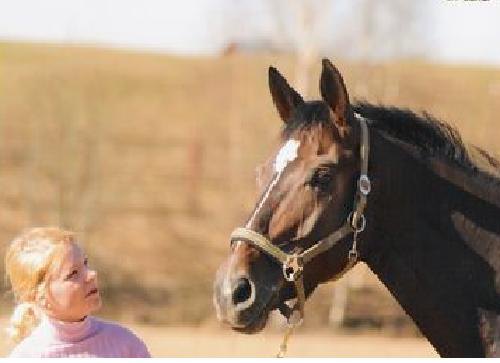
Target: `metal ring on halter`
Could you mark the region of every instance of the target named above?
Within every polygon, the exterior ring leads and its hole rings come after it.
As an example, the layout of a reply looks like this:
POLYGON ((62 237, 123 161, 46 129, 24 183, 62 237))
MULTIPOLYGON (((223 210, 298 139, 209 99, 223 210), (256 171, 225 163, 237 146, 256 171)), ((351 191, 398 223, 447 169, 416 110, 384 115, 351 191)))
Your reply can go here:
POLYGON ((283 265, 283 272, 284 276, 287 281, 292 282, 296 281, 301 275, 303 270, 303 261, 301 256, 295 255, 291 255, 293 256, 288 257, 286 261, 283 265))
POLYGON ((364 215, 364 214, 361 213, 357 219, 356 220, 356 221, 361 223, 361 225, 355 225, 354 217, 354 213, 357 213, 355 212, 350 212, 350 214, 348 216, 347 220, 350 225, 356 233, 360 233, 361 232, 365 229, 366 225, 366 219, 364 215))
POLYGON ((348 258, 349 262, 353 263, 354 262, 358 260, 359 254, 357 250, 355 249, 350 249, 348 253, 348 258))

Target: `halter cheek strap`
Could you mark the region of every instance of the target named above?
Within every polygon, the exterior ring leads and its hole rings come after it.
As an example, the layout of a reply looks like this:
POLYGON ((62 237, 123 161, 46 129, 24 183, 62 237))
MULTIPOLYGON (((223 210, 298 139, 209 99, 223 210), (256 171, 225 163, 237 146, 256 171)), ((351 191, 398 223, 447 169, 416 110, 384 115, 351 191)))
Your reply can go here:
POLYGON ((300 324, 304 318, 305 294, 303 276, 304 266, 316 256, 330 249, 348 235, 353 232, 353 243, 348 255, 348 264, 331 280, 336 280, 341 277, 356 264, 358 259, 357 240, 358 234, 364 230, 366 225, 366 219, 363 213, 367 203, 367 197, 371 190, 371 184, 368 175, 369 141, 369 136, 367 122, 361 115, 355 113, 356 119, 360 122, 361 132, 360 153, 361 165, 360 176, 357 182, 356 194, 353 205, 353 209, 348 216, 344 224, 338 229, 322 240, 300 253, 287 254, 275 245, 266 237, 250 229, 241 227, 235 229, 231 235, 231 242, 242 241, 249 243, 275 259, 282 267, 285 280, 294 283, 297 294, 297 300, 292 309, 285 304, 279 308, 282 313, 288 319, 289 328, 286 334, 278 356, 283 356, 286 350, 286 342, 294 327, 300 324))

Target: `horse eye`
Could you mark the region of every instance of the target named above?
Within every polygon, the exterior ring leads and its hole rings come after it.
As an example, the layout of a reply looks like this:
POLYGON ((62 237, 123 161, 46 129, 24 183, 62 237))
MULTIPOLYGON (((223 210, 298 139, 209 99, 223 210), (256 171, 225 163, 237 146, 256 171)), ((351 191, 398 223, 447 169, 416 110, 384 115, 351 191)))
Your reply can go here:
POLYGON ((330 185, 332 180, 332 174, 330 169, 324 168, 320 168, 322 169, 317 169, 313 175, 309 183, 312 187, 317 187, 323 190, 327 189, 330 185))

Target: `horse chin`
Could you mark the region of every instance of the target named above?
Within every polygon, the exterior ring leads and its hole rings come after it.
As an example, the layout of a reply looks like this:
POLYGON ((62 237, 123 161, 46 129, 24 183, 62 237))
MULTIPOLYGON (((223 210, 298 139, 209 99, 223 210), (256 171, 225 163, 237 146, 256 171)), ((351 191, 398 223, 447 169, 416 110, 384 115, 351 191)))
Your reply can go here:
POLYGON ((270 312, 277 308, 277 303, 279 300, 279 294, 269 296, 267 303, 258 304, 262 307, 260 309, 256 309, 252 315, 247 321, 244 325, 233 326, 232 329, 238 332, 248 334, 253 334, 258 333, 264 329, 267 323, 269 318, 270 312))
POLYGON ((253 334, 258 333, 264 329, 267 323, 269 315, 269 311, 265 312, 264 312, 251 321, 251 322, 244 326, 234 327, 232 329, 240 333, 249 334, 253 334))
POLYGON ((266 325, 270 315, 271 311, 277 310, 281 312, 279 307, 285 304, 285 301, 292 297, 290 295, 291 291, 288 289, 281 291, 282 285, 278 285, 280 286, 273 291, 279 290, 279 293, 272 294, 269 298, 267 304, 263 304, 263 309, 259 313, 255 314, 251 320, 247 324, 243 326, 233 326, 232 329, 238 332, 248 334, 253 334, 258 333, 264 329, 266 325))

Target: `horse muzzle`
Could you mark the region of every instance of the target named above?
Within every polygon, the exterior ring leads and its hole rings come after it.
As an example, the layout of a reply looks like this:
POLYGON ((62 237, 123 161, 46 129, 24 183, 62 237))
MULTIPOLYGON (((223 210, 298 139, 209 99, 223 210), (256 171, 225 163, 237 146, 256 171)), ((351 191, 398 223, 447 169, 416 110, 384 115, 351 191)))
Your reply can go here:
POLYGON ((255 333, 261 330, 265 327, 272 306, 271 303, 278 294, 275 289, 259 288, 250 276, 242 274, 235 274, 234 276, 227 271, 227 265, 223 265, 217 272, 214 288, 213 300, 217 315, 218 320, 228 325, 232 328, 240 332, 249 333, 255 333))

